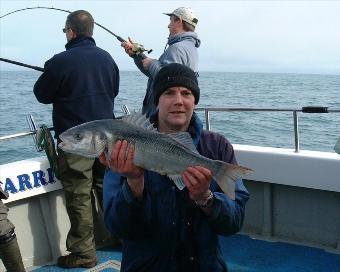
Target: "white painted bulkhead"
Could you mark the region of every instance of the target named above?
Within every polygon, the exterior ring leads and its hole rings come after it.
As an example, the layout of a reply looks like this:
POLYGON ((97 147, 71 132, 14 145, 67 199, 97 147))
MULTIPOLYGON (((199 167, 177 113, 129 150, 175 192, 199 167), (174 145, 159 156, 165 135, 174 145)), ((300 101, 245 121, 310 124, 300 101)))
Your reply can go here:
POLYGON ((247 188, 251 192, 251 197, 246 207, 246 216, 242 232, 263 239, 278 241, 285 241, 322 248, 340 254, 340 155, 333 153, 301 150, 298 154, 292 149, 287 149, 240 145, 234 145, 239 165, 252 167, 256 171, 250 175, 244 181, 247 188))

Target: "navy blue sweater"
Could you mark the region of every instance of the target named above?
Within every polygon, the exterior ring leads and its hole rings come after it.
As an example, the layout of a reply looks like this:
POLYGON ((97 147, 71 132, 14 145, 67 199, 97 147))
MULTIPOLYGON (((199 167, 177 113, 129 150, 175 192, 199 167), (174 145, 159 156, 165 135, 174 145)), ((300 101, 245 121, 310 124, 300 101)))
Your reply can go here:
POLYGON ((119 91, 119 69, 109 53, 96 46, 95 41, 89 37, 80 36, 70 41, 66 45, 66 51, 57 54, 45 63, 44 70, 45 70, 34 85, 34 93, 38 101, 45 104, 53 104, 53 124, 55 131, 55 138, 58 138, 59 134, 71 127, 93 120, 113 118, 114 100, 119 91))

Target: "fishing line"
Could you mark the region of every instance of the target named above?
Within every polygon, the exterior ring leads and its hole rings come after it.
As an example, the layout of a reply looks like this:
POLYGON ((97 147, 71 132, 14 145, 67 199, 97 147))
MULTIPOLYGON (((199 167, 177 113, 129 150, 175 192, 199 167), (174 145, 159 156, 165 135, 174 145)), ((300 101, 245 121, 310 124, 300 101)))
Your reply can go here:
MULTIPOLYGON (((0 20, 1 19, 12 14, 28 10, 41 9, 54 10, 62 12, 71 13, 71 11, 63 9, 52 7, 38 6, 36 7, 29 7, 15 10, 0 16, 0 20)), ((44 71, 43 68, 22 63, 3 58, 0 58, 0 61, 2 61, 29 68, 39 71, 44 71)), ((142 59, 146 58, 145 54, 142 52, 146 51, 151 54, 152 48, 151 50, 147 50, 141 45, 137 43, 135 43, 132 45, 136 48, 137 52, 136 54, 142 59)), ((104 26, 96 22, 94 22, 94 24, 105 30, 107 32, 114 36, 118 41, 122 42, 126 42, 126 40, 116 34, 104 26)))
MULTIPOLYGON (((12 14, 23 11, 27 10, 42 9, 54 10, 69 13, 71 13, 71 11, 63 9, 58 8, 41 6, 36 6, 38 7, 31 7, 19 9, 15 10, 1 16, 0 15, 0 19, 1 19, 12 14)), ((117 38, 118 41, 123 42, 127 42, 123 38, 117 35, 111 31, 107 28, 100 24, 96 22, 93 23, 106 31, 112 35, 117 38)))

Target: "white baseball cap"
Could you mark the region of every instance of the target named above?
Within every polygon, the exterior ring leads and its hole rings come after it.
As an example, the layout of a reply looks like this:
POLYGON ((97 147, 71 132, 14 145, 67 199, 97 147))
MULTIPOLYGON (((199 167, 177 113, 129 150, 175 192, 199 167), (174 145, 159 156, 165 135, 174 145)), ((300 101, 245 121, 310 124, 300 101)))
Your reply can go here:
POLYGON ((197 17, 195 15, 193 10, 189 7, 179 7, 172 12, 170 13, 164 13, 164 14, 169 16, 174 15, 179 18, 188 23, 194 26, 196 26, 198 21, 197 17))

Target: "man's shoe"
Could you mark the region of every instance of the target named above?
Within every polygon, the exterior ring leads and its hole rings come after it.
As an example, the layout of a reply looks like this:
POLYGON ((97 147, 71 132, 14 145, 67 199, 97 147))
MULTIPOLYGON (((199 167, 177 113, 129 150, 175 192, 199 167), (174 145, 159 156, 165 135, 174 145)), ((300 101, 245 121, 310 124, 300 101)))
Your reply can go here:
POLYGON ((96 266, 97 262, 98 262, 96 257, 95 256, 92 258, 85 258, 80 256, 73 253, 68 254, 70 255, 60 256, 57 261, 58 266, 62 267, 63 268, 75 268, 79 267, 86 268, 91 268, 95 266, 96 266))

